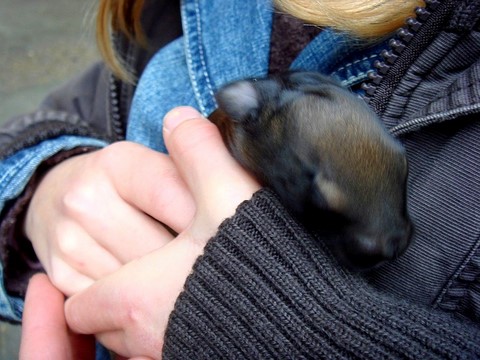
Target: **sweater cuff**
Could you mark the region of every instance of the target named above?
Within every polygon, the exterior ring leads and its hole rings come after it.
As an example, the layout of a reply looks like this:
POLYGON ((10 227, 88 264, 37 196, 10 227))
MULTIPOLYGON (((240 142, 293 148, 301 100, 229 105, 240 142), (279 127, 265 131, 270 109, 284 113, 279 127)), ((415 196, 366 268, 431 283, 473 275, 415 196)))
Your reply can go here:
POLYGON ((164 359, 187 358, 203 359, 302 358, 372 358, 377 359, 394 357, 421 358, 466 356, 480 353, 479 328, 455 319, 447 314, 416 306, 384 295, 372 289, 359 275, 348 272, 331 257, 320 239, 316 239, 288 215, 274 194, 265 188, 256 193, 253 198, 240 206, 234 216, 223 223, 215 237, 208 243, 202 256, 198 259, 172 312, 165 337, 163 353, 164 359))
POLYGON ((25 297, 25 294, 29 279, 33 274, 43 270, 30 241, 25 235, 23 229, 24 218, 30 202, 39 183, 46 172, 59 163, 68 158, 96 150, 99 148, 93 147, 85 146, 59 152, 50 158, 41 163, 20 196, 6 205, 4 210, 5 214, 2 218, 0 225, 0 249, 1 259, 4 266, 4 278, 5 288, 10 296, 25 297))

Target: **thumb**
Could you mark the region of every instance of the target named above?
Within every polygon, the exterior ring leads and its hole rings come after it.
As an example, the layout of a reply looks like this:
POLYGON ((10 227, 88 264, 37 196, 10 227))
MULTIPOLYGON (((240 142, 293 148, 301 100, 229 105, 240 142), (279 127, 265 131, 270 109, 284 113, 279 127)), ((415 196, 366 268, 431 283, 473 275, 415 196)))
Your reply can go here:
MULTIPOLYGON (((236 165, 225 146, 217 127, 211 122, 205 118, 196 110, 190 107, 177 107, 172 110, 165 116, 163 132, 165 140, 169 153, 172 157, 180 171, 186 176, 204 177, 196 171, 184 171, 193 168, 200 170, 201 173, 216 167, 222 167, 214 165, 236 165)), ((194 180, 200 180, 196 178, 194 180)))
POLYGON ((191 191, 198 206, 210 209, 215 209, 218 213, 214 220, 219 223, 227 217, 233 215, 236 206, 242 201, 250 198, 253 193, 259 188, 258 182, 240 166, 230 154, 224 143, 217 127, 193 108, 189 107, 177 107, 169 112, 164 118, 164 138, 169 152, 182 177, 191 191))

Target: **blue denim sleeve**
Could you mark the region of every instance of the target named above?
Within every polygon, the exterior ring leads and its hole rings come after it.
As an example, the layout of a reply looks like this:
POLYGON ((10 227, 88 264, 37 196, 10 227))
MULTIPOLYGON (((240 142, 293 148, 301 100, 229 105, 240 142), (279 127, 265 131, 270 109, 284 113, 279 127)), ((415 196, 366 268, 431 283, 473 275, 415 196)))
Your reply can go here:
MULTIPOLYGON (((24 149, 7 158, 0 162, 0 211, 2 211, 7 201, 17 198, 20 195, 36 169, 44 160, 63 150, 69 150, 77 147, 84 146, 96 147, 100 148, 108 145, 103 141, 87 137, 71 136, 60 136, 60 137, 42 142, 35 146, 24 149)), ((0 263, 0 318, 12 321, 20 321, 23 309, 23 299, 9 296, 5 290, 4 279, 3 265, 0 263)))

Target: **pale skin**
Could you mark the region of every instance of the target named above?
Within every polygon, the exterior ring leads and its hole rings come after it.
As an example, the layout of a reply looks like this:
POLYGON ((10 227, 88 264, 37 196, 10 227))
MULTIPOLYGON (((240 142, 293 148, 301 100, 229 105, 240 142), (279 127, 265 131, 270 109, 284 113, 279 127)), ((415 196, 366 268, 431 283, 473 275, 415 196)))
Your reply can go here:
MULTIPOLYGON (((24 334, 21 348, 24 355, 39 349, 36 332, 29 332, 29 323, 36 322, 41 313, 51 312, 52 323, 62 320, 77 334, 94 334, 106 346, 121 355, 130 358, 159 358, 169 315, 195 261, 222 221, 233 215, 237 206, 243 201, 248 199, 261 187, 229 154, 216 127, 192 108, 180 107, 171 111, 165 118, 164 137, 170 156, 164 155, 136 144, 126 142, 115 144, 93 153, 78 156, 58 165, 48 173, 38 188, 28 211, 25 229, 52 283, 70 298, 65 302, 65 309, 31 301, 26 302, 24 334), (179 234, 174 236, 162 224, 179 234)), ((28 292, 56 291, 45 278, 33 280, 28 292)), ((64 330, 44 340, 60 349, 59 342, 68 338, 64 330)))

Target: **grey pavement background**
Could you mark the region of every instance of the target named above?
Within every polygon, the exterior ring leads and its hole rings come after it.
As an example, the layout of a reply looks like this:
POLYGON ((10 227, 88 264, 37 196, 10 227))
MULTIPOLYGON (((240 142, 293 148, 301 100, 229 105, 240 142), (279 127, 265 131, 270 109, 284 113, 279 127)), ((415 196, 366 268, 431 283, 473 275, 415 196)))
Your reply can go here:
MULTIPOLYGON (((97 0, 0 0, 0 123, 13 115, 27 112, 33 110, 47 93, 81 70, 98 57, 94 37, 94 25, 93 18, 97 0)), ((18 359, 18 350, 21 327, 0 323, 0 360, 18 359)))
POLYGON ((2 120, 9 116, 33 109, 48 91, 76 73, 97 56, 96 47, 94 41, 94 27, 93 16, 97 0, 0 0, 0 108, 2 120))

